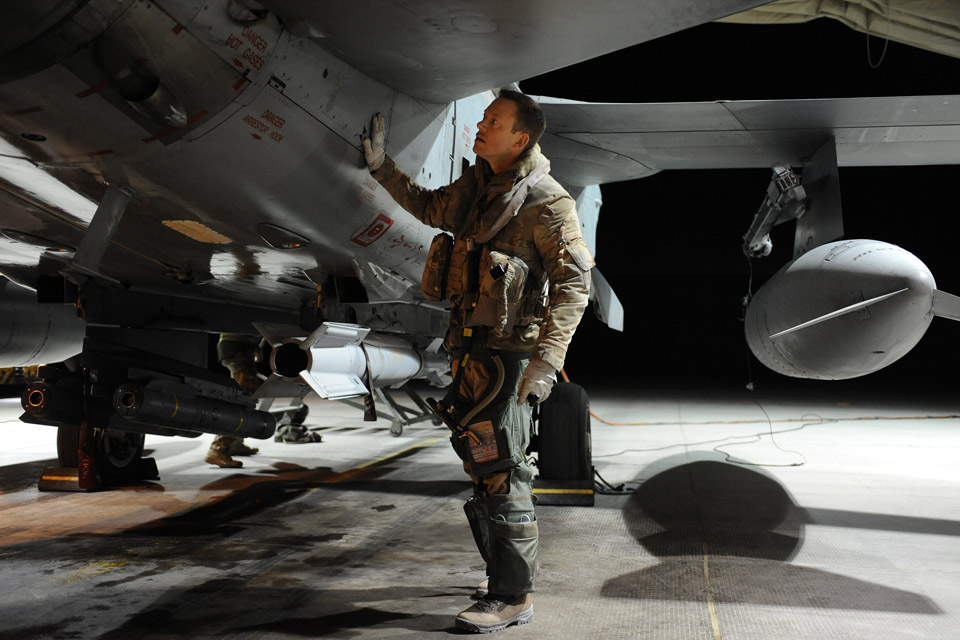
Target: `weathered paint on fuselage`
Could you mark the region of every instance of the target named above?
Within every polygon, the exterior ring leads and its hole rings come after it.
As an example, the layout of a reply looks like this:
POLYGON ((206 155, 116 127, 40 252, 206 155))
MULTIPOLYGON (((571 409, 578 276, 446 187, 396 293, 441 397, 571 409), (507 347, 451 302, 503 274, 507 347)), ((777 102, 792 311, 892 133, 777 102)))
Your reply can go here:
POLYGON ((373 263, 410 286, 419 282, 427 247, 434 232, 400 209, 369 175, 360 150, 360 135, 374 111, 388 115, 388 148, 399 164, 426 187, 450 183, 474 157, 471 151, 474 125, 493 96, 481 95, 445 105, 424 104, 371 80, 310 40, 291 36, 271 14, 245 24, 228 16, 226 0, 210 3, 164 1, 130 4, 120 16, 78 50, 23 78, 0 77, 0 129, 5 147, 0 164, 3 229, 17 231, 0 238, 0 271, 28 284, 37 273, 59 271, 79 244, 108 183, 128 184, 135 191, 98 269, 104 276, 142 289, 182 293, 184 285, 200 287, 195 296, 230 299, 242 294, 251 304, 294 309, 315 297, 315 286, 329 275, 353 275, 364 263, 373 263), (264 240, 257 225, 280 227, 308 241, 298 249, 277 249, 264 240), (60 197, 36 188, 41 173, 61 191, 60 197), (50 246, 65 247, 50 261, 50 246))

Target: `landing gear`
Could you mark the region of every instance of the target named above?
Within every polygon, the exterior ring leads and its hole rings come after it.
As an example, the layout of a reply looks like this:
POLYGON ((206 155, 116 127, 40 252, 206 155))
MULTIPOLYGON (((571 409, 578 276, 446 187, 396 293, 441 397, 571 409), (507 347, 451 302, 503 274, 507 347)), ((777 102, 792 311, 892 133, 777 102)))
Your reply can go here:
MULTIPOLYGON (((93 437, 95 468, 101 484, 120 484, 142 479, 155 479, 159 477, 155 463, 152 459, 143 457, 145 435, 141 433, 104 429, 94 429, 93 437)), ((77 468, 80 462, 79 452, 81 427, 77 425, 62 425, 58 427, 57 440, 58 462, 62 468, 77 468)))
POLYGON ((548 398, 540 407, 540 425, 539 466, 541 478, 553 481, 592 479, 592 460, 589 403, 585 390, 574 383, 558 382, 548 398))
POLYGON ((547 399, 539 406, 539 425, 537 443, 539 476, 534 482, 534 494, 538 496, 538 504, 593 506, 594 502, 592 454, 589 403, 585 390, 578 385, 566 382, 558 382, 547 399))
POLYGON ((61 467, 77 467, 79 463, 79 454, 78 450, 80 429, 79 425, 60 425, 57 431, 57 443, 58 461, 61 467))

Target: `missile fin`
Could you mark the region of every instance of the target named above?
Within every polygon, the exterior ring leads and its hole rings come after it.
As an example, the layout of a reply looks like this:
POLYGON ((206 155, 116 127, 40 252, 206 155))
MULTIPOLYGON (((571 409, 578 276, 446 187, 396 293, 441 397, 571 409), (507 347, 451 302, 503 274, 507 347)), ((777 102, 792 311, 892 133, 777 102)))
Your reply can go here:
POLYGON ((853 304, 808 321, 771 335, 769 339, 774 339, 817 324, 858 310, 869 306, 886 299, 907 291, 910 288, 906 287, 892 292, 853 304))
POLYGON ((325 322, 316 329, 310 336, 301 343, 300 348, 307 351, 313 348, 333 348, 360 344, 370 331, 369 327, 363 327, 353 324, 330 322, 325 322))
POLYGON ((370 394, 369 391, 357 375, 346 373, 318 373, 305 370, 300 372, 300 379, 311 387, 318 396, 324 399, 342 399, 370 394))

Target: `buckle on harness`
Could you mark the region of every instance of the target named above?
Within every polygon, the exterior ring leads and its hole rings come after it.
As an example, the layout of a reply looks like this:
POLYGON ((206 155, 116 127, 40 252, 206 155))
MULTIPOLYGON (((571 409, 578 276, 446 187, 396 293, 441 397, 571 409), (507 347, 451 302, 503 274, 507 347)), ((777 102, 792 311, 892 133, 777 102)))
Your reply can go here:
POLYGON ((444 405, 443 401, 437 401, 435 398, 427 397, 426 402, 436 414, 453 433, 459 438, 469 437, 475 444, 480 444, 480 439, 476 434, 459 424, 454 414, 454 406, 452 402, 448 405, 444 405))

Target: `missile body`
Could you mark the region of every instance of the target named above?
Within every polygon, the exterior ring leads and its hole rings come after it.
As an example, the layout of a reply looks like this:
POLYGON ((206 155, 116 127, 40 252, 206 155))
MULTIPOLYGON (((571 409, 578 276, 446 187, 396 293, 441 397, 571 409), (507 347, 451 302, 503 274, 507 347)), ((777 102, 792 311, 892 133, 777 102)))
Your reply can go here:
POLYGON ((124 420, 136 424, 135 430, 144 430, 139 424, 156 425, 178 431, 224 435, 240 438, 248 437, 266 439, 273 435, 276 429, 276 418, 269 413, 255 410, 250 406, 197 395, 184 385, 182 392, 161 386, 154 388, 149 384, 127 383, 117 388, 114 394, 114 406, 117 417, 110 427, 124 429, 124 420))
POLYGON ((383 335, 371 335, 368 328, 346 324, 326 322, 305 340, 292 339, 276 347, 272 352, 270 362, 272 371, 282 379, 289 382, 301 380, 323 399, 339 399, 368 395, 375 388, 399 386, 414 378, 439 379, 449 368, 449 359, 444 355, 415 347, 409 342, 398 337, 383 335))

